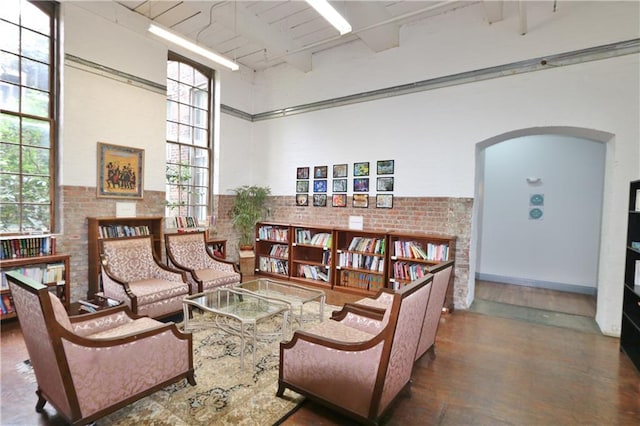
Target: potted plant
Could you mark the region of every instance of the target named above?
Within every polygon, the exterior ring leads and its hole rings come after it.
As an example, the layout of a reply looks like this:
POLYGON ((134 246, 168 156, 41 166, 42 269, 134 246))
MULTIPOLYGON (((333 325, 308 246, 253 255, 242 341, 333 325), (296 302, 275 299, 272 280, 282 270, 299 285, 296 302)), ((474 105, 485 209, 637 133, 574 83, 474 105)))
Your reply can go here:
POLYGON ((255 225, 263 218, 264 208, 267 197, 270 193, 270 187, 265 187, 244 185, 233 190, 236 195, 234 199, 231 214, 233 226, 240 234, 239 245, 239 250, 253 250, 253 244, 255 236, 255 225))

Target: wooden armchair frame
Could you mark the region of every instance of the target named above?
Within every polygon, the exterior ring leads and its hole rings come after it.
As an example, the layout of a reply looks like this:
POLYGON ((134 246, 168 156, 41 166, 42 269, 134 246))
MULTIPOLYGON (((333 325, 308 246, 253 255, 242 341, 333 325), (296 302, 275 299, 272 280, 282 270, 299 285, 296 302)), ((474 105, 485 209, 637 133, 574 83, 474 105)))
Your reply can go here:
POLYGON ((46 287, 12 270, 6 274, 12 292, 24 338, 37 381, 37 395, 36 412, 42 412, 46 403, 50 403, 66 421, 72 424, 88 424, 168 385, 184 379, 195 386, 191 334, 181 333, 174 323, 164 324, 152 319, 132 314, 125 305, 89 314, 69 317, 60 303, 51 295, 46 287))

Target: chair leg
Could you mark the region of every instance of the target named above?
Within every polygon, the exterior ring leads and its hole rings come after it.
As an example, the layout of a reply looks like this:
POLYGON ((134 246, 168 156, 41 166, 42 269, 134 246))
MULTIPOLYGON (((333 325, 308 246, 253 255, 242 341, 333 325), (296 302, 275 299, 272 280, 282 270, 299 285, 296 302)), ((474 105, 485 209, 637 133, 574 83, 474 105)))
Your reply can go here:
POLYGON ((436 358, 435 347, 435 343, 429 348, 428 352, 431 359, 432 360, 434 360, 436 358))
POLYGON ((187 380, 190 385, 194 386, 198 385, 197 384, 195 380, 194 371, 192 368, 187 375, 187 380))
POLYGON ((278 387, 278 391, 277 389, 276 396, 278 397, 282 397, 285 389, 285 386, 281 383, 279 381, 278 387))
POLYGON ((36 412, 40 413, 44 411, 44 407, 47 401, 42 395, 40 390, 39 389, 36 391, 37 397, 38 395, 38 400, 35 408, 36 412))

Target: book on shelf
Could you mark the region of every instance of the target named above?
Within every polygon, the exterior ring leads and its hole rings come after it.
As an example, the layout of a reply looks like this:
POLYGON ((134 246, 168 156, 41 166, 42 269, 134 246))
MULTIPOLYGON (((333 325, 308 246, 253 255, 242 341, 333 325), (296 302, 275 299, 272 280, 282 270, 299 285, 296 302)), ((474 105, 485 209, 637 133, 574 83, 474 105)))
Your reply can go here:
POLYGON ((636 260, 635 262, 634 281, 634 286, 639 286, 640 284, 640 260, 636 260))
POLYGON ((135 236, 141 236, 150 235, 150 231, 148 226, 144 225, 131 226, 127 225, 100 225, 98 229, 99 238, 117 238, 135 236))
POLYGON ((270 225, 259 226, 258 235, 259 239, 264 240, 268 240, 275 241, 284 242, 288 241, 288 228, 279 227, 270 225))
POLYGON ((32 257, 56 254, 56 237, 53 235, 38 235, 36 236, 27 236, 3 237, 0 241, 0 260, 6 260, 11 259, 32 257))
POLYGON ((0 311, 1 309, 3 315, 9 314, 15 312, 15 306, 14 308, 12 297, 10 293, 6 293, 1 295, 0 300, 0 311))
POLYGON ((271 256, 278 257, 288 257, 288 251, 289 249, 287 245, 278 244, 274 244, 271 248, 269 253, 271 256))
POLYGON ((638 189, 636 190, 635 199, 635 211, 640 211, 640 189, 638 189))
POLYGON ((353 237, 348 247, 348 251, 354 251, 370 253, 383 254, 385 253, 385 244, 384 239, 361 237, 353 237))

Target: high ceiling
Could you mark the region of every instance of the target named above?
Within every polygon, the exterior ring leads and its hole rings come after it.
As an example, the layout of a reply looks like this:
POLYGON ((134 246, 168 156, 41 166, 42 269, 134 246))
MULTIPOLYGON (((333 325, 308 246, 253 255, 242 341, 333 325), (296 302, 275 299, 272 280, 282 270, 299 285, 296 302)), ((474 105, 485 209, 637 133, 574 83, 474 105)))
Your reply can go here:
MULTIPOLYGON (((152 1, 134 0, 116 2, 143 16, 231 59, 250 70, 260 70, 286 63, 305 72, 311 70, 311 57, 313 53, 360 39, 375 53, 397 46, 399 42, 399 29, 403 24, 435 15, 476 2, 462 1, 393 1, 389 0, 367 1, 336 1, 331 3, 351 24, 353 31, 342 36, 305 2, 300 0, 270 1, 152 1)), ((502 1, 484 1, 485 20, 496 21, 502 18, 502 1)))

